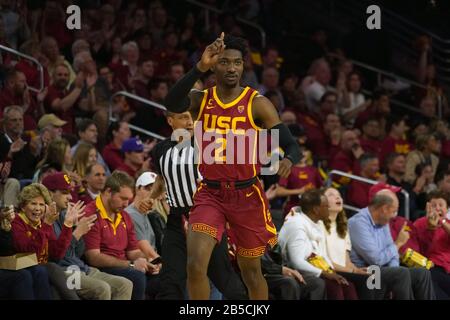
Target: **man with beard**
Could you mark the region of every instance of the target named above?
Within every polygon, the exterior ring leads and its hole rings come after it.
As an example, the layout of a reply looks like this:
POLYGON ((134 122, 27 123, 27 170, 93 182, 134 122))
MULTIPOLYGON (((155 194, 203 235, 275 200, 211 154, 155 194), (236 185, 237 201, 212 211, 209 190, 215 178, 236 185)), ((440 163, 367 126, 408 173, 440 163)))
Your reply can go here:
MULTIPOLYGON (((25 74, 19 71, 11 70, 6 73, 5 87, 0 92, 0 118, 2 117, 4 109, 9 106, 16 105, 22 108, 24 116, 24 130, 32 130, 36 129, 36 120, 39 116, 39 112, 37 107, 36 100, 30 94, 27 85, 25 74)), ((43 92, 37 95, 38 101, 42 101, 45 96, 45 89, 43 92)))
POLYGON ((82 91, 85 76, 82 72, 78 73, 74 83, 74 87, 70 90, 67 89, 70 77, 70 71, 65 64, 61 64, 56 67, 53 75, 54 79, 53 84, 49 86, 48 93, 44 102, 46 112, 53 113, 61 119, 67 122, 63 127, 63 131, 66 133, 74 133, 74 117, 73 108, 78 100, 82 91))
POLYGON ((105 186, 100 195, 92 202, 86 206, 86 216, 96 215, 97 219, 88 233, 84 235, 84 239, 86 247, 85 256, 88 264, 99 269, 103 272, 126 278, 133 282, 132 300, 144 300, 146 290, 158 291, 159 283, 159 276, 154 274, 157 267, 149 262, 139 248, 132 219, 125 210, 134 196, 135 182, 126 172, 114 171, 111 176, 107 178, 105 186))

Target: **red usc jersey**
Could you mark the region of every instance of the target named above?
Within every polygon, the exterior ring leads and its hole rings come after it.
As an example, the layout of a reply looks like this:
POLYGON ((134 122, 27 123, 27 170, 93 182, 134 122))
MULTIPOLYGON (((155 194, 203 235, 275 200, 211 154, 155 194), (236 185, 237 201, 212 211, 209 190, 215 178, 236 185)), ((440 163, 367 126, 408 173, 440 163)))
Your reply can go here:
POLYGON ((195 139, 198 150, 199 171, 206 180, 227 181, 247 180, 259 174, 260 168, 257 159, 258 132, 260 128, 255 125, 252 115, 252 101, 259 92, 247 86, 236 99, 228 103, 224 103, 217 97, 216 86, 203 91, 204 95, 195 124, 195 139))

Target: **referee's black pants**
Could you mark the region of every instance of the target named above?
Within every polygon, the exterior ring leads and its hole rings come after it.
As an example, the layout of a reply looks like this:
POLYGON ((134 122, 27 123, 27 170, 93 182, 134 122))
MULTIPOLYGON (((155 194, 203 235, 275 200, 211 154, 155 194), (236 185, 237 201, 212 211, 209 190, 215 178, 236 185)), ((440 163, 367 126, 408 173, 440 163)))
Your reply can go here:
MULTIPOLYGON (((171 208, 163 238, 162 251, 161 255, 163 260, 161 274, 160 272, 161 289, 156 298, 162 300, 186 300, 187 260, 186 236, 183 228, 183 222, 182 215, 187 216, 189 209, 185 208, 181 210, 177 208, 171 208)), ((243 300, 248 299, 246 288, 240 277, 234 270, 228 256, 228 249, 225 234, 220 244, 215 247, 212 253, 208 269, 208 276, 219 291, 223 294, 226 299, 233 300, 243 300)))

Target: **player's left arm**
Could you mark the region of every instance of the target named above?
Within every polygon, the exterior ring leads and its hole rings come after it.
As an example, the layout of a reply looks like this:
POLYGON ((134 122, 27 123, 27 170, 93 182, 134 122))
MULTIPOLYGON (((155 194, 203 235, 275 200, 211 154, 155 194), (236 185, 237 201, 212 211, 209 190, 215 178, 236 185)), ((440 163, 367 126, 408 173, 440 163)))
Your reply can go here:
POLYGON ((280 161, 278 173, 276 173, 282 177, 288 177, 292 166, 300 161, 300 149, 298 144, 293 137, 286 125, 282 123, 274 106, 267 98, 261 95, 257 95, 253 100, 252 113, 254 119, 260 121, 264 127, 273 130, 278 130, 280 139, 279 144, 284 151, 284 158, 280 161))

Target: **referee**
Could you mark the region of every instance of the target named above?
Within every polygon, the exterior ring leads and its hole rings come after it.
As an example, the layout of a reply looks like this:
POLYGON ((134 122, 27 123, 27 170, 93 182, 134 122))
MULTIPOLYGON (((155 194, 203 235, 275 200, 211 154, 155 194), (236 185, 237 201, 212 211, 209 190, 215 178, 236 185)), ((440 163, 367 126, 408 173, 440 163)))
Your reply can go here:
MULTIPOLYGON (((190 209, 193 204, 193 195, 197 187, 197 182, 200 177, 194 159, 194 148, 192 144, 193 122, 189 111, 180 114, 167 112, 167 121, 173 130, 183 129, 190 133, 190 137, 183 137, 180 143, 169 138, 156 145, 152 151, 152 156, 154 167, 159 174, 155 188, 157 193, 165 183, 170 209, 162 245, 162 268, 160 276, 161 284, 161 290, 156 299, 167 300, 182 300, 186 299, 187 259, 186 236, 184 225, 188 218, 190 209)), ((220 244, 217 245, 212 254, 208 270, 208 276, 225 298, 231 300, 237 300, 248 299, 246 289, 240 277, 234 270, 229 259, 226 238, 225 234, 220 244)), ((154 194, 152 198, 159 196, 154 194)))

